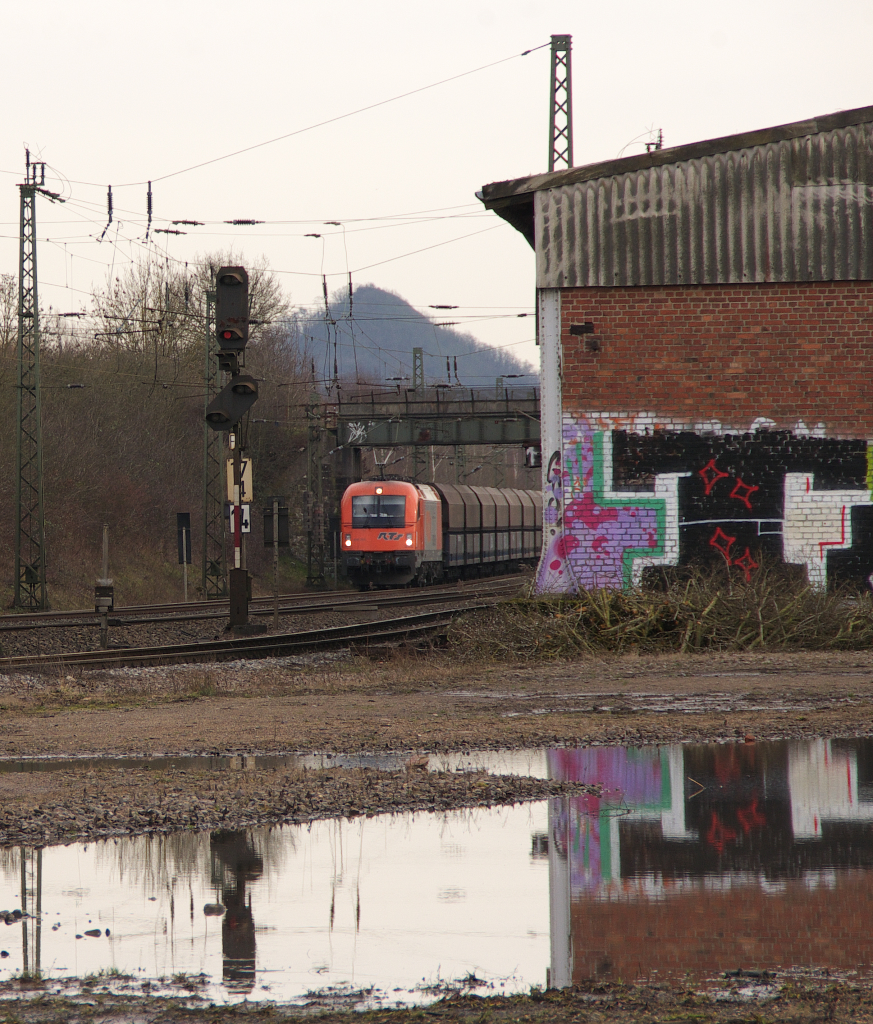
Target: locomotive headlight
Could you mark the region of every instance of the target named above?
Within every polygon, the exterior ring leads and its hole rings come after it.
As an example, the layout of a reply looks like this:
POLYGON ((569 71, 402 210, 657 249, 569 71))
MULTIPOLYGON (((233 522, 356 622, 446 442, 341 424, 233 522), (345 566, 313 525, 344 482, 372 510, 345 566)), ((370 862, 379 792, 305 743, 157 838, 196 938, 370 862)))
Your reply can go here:
POLYGON ((413 543, 412 533, 407 533, 405 543, 407 547, 411 547, 413 543))
POLYGON ((347 547, 351 547, 352 542, 351 535, 347 533, 345 536, 345 546, 347 547))

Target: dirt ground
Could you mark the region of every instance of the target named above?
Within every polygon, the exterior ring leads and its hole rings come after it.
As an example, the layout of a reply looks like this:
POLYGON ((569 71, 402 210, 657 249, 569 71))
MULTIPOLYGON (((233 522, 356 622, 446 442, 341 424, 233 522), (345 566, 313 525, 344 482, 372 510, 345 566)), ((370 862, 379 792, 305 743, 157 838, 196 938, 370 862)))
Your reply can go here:
POLYGON ((401 810, 474 806, 540 798, 552 792, 545 783, 519 777, 490 780, 486 789, 449 773, 422 771, 424 753, 551 745, 642 744, 698 740, 745 741, 790 737, 863 735, 873 733, 873 653, 737 654, 595 658, 552 664, 463 662, 438 654, 373 658, 325 656, 214 665, 86 672, 78 675, 0 676, 0 741, 5 759, 196 755, 399 752, 391 770, 302 770, 293 762, 237 773, 220 766, 82 764, 48 772, 0 771, 0 845, 24 842, 34 845, 156 830, 224 828, 401 810))
POLYGON ((873 732, 873 652, 635 656, 588 658, 558 663, 465 663, 439 654, 367 658, 299 658, 215 665, 0 677, 0 741, 4 757, 100 754, 419 750, 513 747, 548 744, 649 743, 689 740, 861 734, 873 732))
MULTIPOLYGON (((521 778, 465 777, 422 770, 422 753, 555 744, 647 744, 688 740, 751 741, 783 737, 850 736, 873 734, 873 652, 626 656, 544 664, 464 662, 440 653, 280 659, 267 662, 0 678, 0 741, 5 758, 147 755, 402 751, 405 762, 400 770, 265 768, 244 773, 170 766, 158 770, 87 764, 51 772, 0 773, 0 843, 48 843, 88 836, 239 825, 427 807, 446 808, 525 800, 546 795, 553 783, 521 778)), ((856 979, 779 978, 749 1001, 739 980, 718 979, 708 988, 622 986, 509 999, 451 998, 419 1010, 360 1014, 365 1021, 590 1021, 873 1021, 873 987, 856 979)), ((302 1013, 292 1007, 213 1009, 181 1001, 95 995, 86 999, 23 995, 12 982, 0 989, 0 1022, 285 1020, 302 1013)), ((307 1013, 325 1021, 348 1020, 347 1012, 315 1004, 307 1013)))
POLYGON ((229 1021, 244 1024, 274 1024, 305 1020, 328 1024, 406 1024, 412 1022, 439 1024, 559 1024, 578 1022, 589 1024, 813 1024, 829 1021, 869 1024, 873 1019, 873 989, 868 985, 827 978, 778 977, 750 985, 750 979, 726 979, 704 986, 688 986, 600 984, 569 990, 534 991, 530 996, 480 998, 473 995, 453 995, 421 1008, 350 1013, 315 1002, 304 1007, 268 1006, 246 1003, 226 1007, 198 1006, 196 998, 158 999, 113 996, 95 985, 74 997, 41 997, 39 985, 13 983, 0 987, 0 1024, 222 1024, 229 1021))

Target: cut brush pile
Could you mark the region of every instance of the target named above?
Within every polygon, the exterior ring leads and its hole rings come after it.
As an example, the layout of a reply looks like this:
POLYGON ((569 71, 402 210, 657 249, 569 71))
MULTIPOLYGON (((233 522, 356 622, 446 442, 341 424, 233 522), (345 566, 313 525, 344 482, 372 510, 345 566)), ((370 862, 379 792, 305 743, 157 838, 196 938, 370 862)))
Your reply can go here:
POLYGON ((685 578, 668 582, 660 589, 638 588, 626 591, 607 589, 581 590, 577 595, 518 599, 455 621, 448 642, 458 655, 479 658, 565 658, 580 654, 624 653, 633 650, 649 652, 685 652, 774 648, 791 649, 861 649, 873 645, 873 601, 871 595, 819 589, 776 569, 759 571, 748 583, 719 573, 694 572, 685 578))

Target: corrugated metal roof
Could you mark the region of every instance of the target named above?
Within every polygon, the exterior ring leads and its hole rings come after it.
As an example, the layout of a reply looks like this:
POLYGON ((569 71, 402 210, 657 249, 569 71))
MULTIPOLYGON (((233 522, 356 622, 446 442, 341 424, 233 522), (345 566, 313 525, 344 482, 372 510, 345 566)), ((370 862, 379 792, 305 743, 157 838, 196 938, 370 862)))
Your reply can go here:
POLYGON ((558 287, 873 279, 873 106, 785 126, 510 182, 485 187, 482 201, 523 230, 525 213, 533 205, 538 287, 558 287))

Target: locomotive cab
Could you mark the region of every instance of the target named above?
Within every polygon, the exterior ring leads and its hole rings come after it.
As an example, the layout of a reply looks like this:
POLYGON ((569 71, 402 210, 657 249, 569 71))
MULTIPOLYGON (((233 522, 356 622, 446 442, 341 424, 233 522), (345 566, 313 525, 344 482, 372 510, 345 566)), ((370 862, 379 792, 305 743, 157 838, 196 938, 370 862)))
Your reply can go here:
POLYGON ((417 580, 428 583, 441 569, 441 558, 439 524, 439 499, 431 487, 403 481, 375 480, 356 483, 349 486, 343 496, 341 506, 341 531, 342 573, 359 586, 401 586, 417 580))

